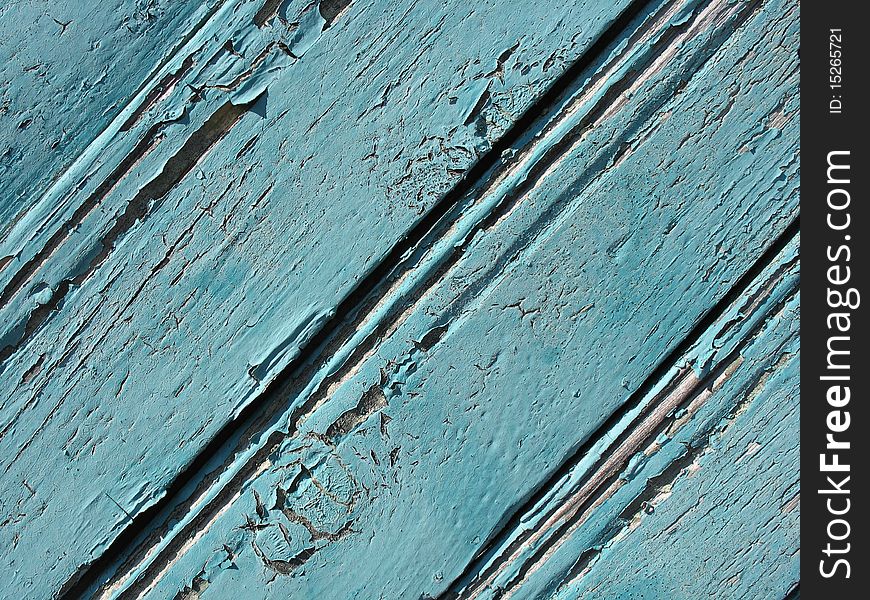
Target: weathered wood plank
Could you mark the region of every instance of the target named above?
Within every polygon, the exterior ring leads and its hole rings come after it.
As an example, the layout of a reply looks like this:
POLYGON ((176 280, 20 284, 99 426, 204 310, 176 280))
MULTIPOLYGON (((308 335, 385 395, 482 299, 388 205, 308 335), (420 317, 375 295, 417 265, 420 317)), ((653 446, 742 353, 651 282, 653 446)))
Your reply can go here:
POLYGON ((50 190, 41 210, 17 222, 3 243, 3 254, 15 257, 0 271, 2 388, 0 444, 3 510, 11 519, 1 531, 8 593, 23 598, 49 596, 100 556, 132 519, 161 497, 170 483, 227 422, 262 394, 331 318, 337 307, 554 80, 588 48, 628 3, 496 3, 472 7, 459 2, 443 3, 434 14, 429 5, 411 2, 328 4, 329 10, 301 1, 287 1, 262 14, 260 3, 226 2, 154 78, 155 85, 178 73, 178 81, 161 95, 145 90, 111 123, 92 150, 50 190))
POLYGON ((617 43, 613 59, 572 98, 502 178, 470 200, 450 234, 416 259, 415 267, 384 296, 383 304, 301 393, 289 399, 286 414, 219 472, 190 504, 182 503, 157 541, 148 539, 103 592, 107 595, 169 597, 179 593, 204 597, 425 597, 446 593, 522 504, 633 395, 797 215, 796 3, 774 0, 759 4, 717 2, 664 4, 662 12, 617 43), (370 335, 379 340, 356 357, 353 351, 370 335), (764 80, 765 94, 738 83, 764 80))
MULTIPOLYGON (((0 199, 0 239, 6 240, 12 227, 38 200, 140 90, 147 79, 221 1, 189 2, 118 0, 114 2, 53 1, 50 5, 22 1, 8 2, 0 6, 0 79, 3 83, 0 95, 0 180, 3 184, 0 199)), ((21 227, 37 227, 45 213, 57 208, 46 201, 21 227)), ((11 258, 4 242, 0 247, 0 270, 11 258)))

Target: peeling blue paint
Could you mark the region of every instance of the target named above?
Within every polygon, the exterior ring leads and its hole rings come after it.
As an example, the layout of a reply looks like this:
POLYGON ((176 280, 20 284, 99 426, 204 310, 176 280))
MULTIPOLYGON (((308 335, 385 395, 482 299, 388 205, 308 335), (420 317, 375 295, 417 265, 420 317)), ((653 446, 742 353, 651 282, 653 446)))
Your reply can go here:
POLYGON ((243 598, 290 597, 347 598, 524 597, 694 597, 724 585, 738 596, 761 584, 769 594, 784 593, 796 582, 796 469, 782 468, 741 479, 722 465, 758 464, 776 451, 794 459, 798 250, 797 3, 793 1, 657 0, 647 3, 460 3, 228 0, 204 5, 125 2, 87 9, 62 2, 28 24, 29 7, 0 8, 0 28, 23 46, 0 69, 11 82, 36 77, 19 66, 42 46, 45 87, 6 91, 0 102, 0 169, 5 181, 0 207, 0 409, 2 596, 35 599, 65 593, 117 597, 243 598), (711 541, 693 533, 710 526, 701 513, 716 498, 715 517, 732 544, 761 542, 771 551, 693 577, 691 562, 711 541), (775 488, 784 501, 759 511, 776 529, 733 516, 728 505, 740 494, 775 488), (84 81, 80 95, 39 105, 40 94, 69 88, 70 80, 84 81), (582 506, 596 506, 555 534, 548 523, 582 506), (667 562, 675 577, 635 577, 628 565, 663 570, 667 562), (53 152, 45 151, 68 124, 77 132, 53 152), (662 538, 688 551, 655 558, 662 538), (44 42, 76 37, 65 50, 44 42), (109 59, 93 45, 121 48, 109 59))

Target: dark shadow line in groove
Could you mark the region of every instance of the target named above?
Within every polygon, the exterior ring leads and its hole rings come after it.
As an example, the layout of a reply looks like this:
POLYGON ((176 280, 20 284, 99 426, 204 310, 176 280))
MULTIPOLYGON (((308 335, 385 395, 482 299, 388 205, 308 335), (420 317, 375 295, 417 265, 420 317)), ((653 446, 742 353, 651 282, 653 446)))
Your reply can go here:
POLYGON ((108 192, 115 187, 128 172, 133 165, 149 153, 157 141, 166 123, 161 121, 150 127, 147 131, 119 163, 81 204, 73 212, 69 219, 62 224, 48 239, 40 250, 19 268, 0 293, 0 306, 5 306, 30 280, 45 260, 57 249, 94 209, 108 192))
POLYGON ((498 564, 494 565, 477 577, 471 577, 475 570, 491 558, 490 554, 511 531, 519 528, 523 516, 542 500, 548 492, 559 480, 568 475, 571 469, 588 453, 595 442, 612 429, 633 409, 638 406, 641 401, 708 329, 747 291, 754 281, 799 232, 799 216, 797 216, 726 293, 692 328, 678 345, 666 355, 625 403, 592 432, 588 438, 558 466, 546 480, 540 482, 530 496, 513 510, 502 525, 491 537, 465 569, 451 584, 445 593, 439 596, 439 600, 454 600, 460 598, 461 591, 479 579, 484 579, 498 564))
POLYGON ((120 126, 119 131, 124 133, 128 131, 137 123, 144 113, 151 109, 160 97, 167 92, 167 90, 178 83, 188 72, 194 64, 193 54, 190 54, 183 60, 181 65, 175 70, 167 74, 157 82, 151 89, 140 104, 132 112, 125 122, 120 126))
POLYGON ((102 577, 115 561, 139 538, 145 535, 162 512, 172 505, 174 499, 179 496, 223 446, 231 442, 245 425, 256 420, 293 380, 299 367, 315 359, 320 351, 342 327, 349 315, 355 315, 370 297, 403 261, 403 257, 429 235, 460 201, 463 197, 478 186, 499 163, 503 152, 525 137, 571 90, 573 84, 654 0, 633 0, 575 62, 570 65, 491 147, 465 174, 393 247, 383 260, 361 279, 357 285, 338 305, 333 315, 302 349, 296 359, 286 366, 262 394, 242 409, 236 419, 226 423, 217 433, 173 479, 160 500, 134 517, 102 554, 91 562, 83 565, 63 585, 55 596, 64 600, 83 597, 91 590, 104 583, 102 577))

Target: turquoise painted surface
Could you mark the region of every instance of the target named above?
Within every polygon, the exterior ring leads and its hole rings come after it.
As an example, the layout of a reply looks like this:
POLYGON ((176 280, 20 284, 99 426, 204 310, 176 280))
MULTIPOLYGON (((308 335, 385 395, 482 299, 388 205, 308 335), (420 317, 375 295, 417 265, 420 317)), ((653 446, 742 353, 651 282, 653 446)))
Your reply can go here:
MULTIPOLYGON (((67 106, 92 125, 65 157, 49 156, 38 201, 4 193, 8 231, 0 243, 0 373, 0 444, 4 593, 12 596, 420 598, 528 596, 589 597, 617 587, 614 563, 670 534, 700 555, 706 547, 690 534, 704 519, 689 510, 685 530, 656 525, 699 499, 712 484, 724 501, 746 490, 728 485, 732 453, 758 462, 780 447, 794 453, 797 432, 773 426, 756 436, 754 421, 776 404, 758 372, 793 380, 793 328, 798 170, 797 4, 791 0, 538 3, 491 2, 479 5, 363 2, 228 2, 167 10, 166 25, 136 38, 150 48, 105 98, 67 106), (647 393, 722 375, 712 396, 686 418, 656 413, 675 398, 647 393), (601 502, 574 532, 549 530, 540 520, 581 492, 601 502), (668 468, 676 469, 666 500, 656 496, 655 519, 634 507, 668 468), (629 474, 616 494, 589 482, 615 477, 586 464, 595 456, 629 474), (685 439, 705 441, 697 465, 684 466, 685 439), (630 458, 649 445, 649 427, 657 446, 648 459, 630 458), (608 434, 637 444, 607 446, 608 434), (725 418, 729 426, 713 435, 710 424, 725 418), (675 435, 658 436, 666 421, 675 435)), ((790 504, 773 531, 762 530, 722 508, 722 525, 735 539, 773 549, 757 560, 776 574, 766 589, 783 595, 796 584, 796 508, 790 504)), ((637 592, 693 597, 680 580, 689 567, 675 562, 674 575, 637 592)), ((749 489, 795 489, 784 469, 749 479, 749 489)), ((708 578, 692 578, 693 593, 722 588, 724 567, 708 578)), ((729 597, 760 578, 759 571, 740 569, 729 597)), ((37 158, 42 137, 34 135, 21 147, 37 158)))
MULTIPOLYGON (((324 365, 320 387, 309 386, 314 408, 275 426, 280 444, 234 465, 249 474, 241 486, 216 481, 209 493, 219 500, 171 529, 160 555, 144 561, 130 574, 128 594, 147 591, 159 597, 187 589, 208 596, 436 597, 444 593, 500 526, 505 516, 625 401, 706 309, 701 302, 683 303, 680 298, 707 298, 707 308, 724 292, 796 214, 796 165, 780 144, 796 148, 796 122, 773 132, 764 119, 796 85, 796 70, 780 72, 766 105, 748 92, 733 98, 734 119, 674 155, 661 151, 687 130, 697 130, 706 115, 692 106, 715 107, 715 101, 701 93, 741 63, 741 44, 774 44, 777 37, 756 26, 767 18, 759 15, 733 36, 693 36, 697 54, 682 53, 684 64, 706 65, 678 98, 672 98, 669 73, 653 73, 649 89, 612 118, 595 123, 600 134, 555 157, 513 207, 504 204, 532 168, 518 156, 517 176, 502 181, 468 208, 443 246, 464 248, 461 256, 417 301, 406 289, 415 285, 413 272, 389 297, 411 307, 359 366, 324 365), (713 159, 699 148, 718 148, 724 163, 752 138, 764 140, 746 160, 744 173, 709 168, 704 185, 679 175, 701 170, 713 159), (603 154, 607 166, 620 141, 610 132, 630 130, 632 113, 648 133, 632 154, 602 174, 595 167, 603 154), (476 207, 483 213, 501 204, 505 216, 484 233, 472 233, 476 207), (725 246, 739 243, 743 253, 724 253, 696 231, 716 231, 725 246), (660 171, 649 166, 663 157, 676 163, 660 171), (739 218, 755 210, 767 217, 759 223, 739 218), (650 217, 649 198, 659 198, 659 212, 650 217), (185 544, 195 530, 204 532, 192 548, 185 544), (775 183, 766 177, 781 166, 785 173, 775 183), (335 497, 321 492, 321 487, 343 490, 335 497), (624 293, 628 281, 635 282, 634 293, 624 293), (655 83, 668 90, 657 96, 655 83), (379 561, 356 560, 373 554, 379 561), (768 159, 771 169, 757 168, 768 159)), ((593 105, 580 91, 550 127, 557 141, 584 117, 573 108, 593 105)), ((559 143, 546 137, 528 151, 534 159, 559 143)), ((437 246, 419 264, 444 267, 445 261, 437 246)), ((604 80, 617 86, 621 69, 604 80)))

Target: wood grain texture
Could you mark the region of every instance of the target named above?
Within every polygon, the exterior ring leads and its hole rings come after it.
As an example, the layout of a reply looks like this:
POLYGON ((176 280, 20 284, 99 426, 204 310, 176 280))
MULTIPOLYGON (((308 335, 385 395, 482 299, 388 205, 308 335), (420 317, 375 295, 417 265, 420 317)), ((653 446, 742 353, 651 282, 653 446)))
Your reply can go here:
MULTIPOLYGON (((666 444, 683 443, 681 465, 691 459, 666 486, 660 479, 668 462, 653 459, 641 467, 633 463, 631 476, 643 476, 657 489, 642 506, 633 505, 619 516, 628 521, 622 530, 615 528, 595 541, 596 556, 575 577, 563 581, 554 597, 560 599, 599 597, 604 594, 622 598, 695 598, 711 594, 731 598, 786 598, 799 582, 799 379, 798 302, 791 301, 753 342, 736 371, 706 401, 720 406, 705 406, 691 417, 693 421, 707 420, 707 437, 674 436, 666 444), (659 562, 667 548, 678 548, 679 552, 667 552, 667 565, 659 562)), ((519 592, 515 597, 536 597, 519 592)))
POLYGON ((383 306, 300 394, 269 432, 238 457, 184 511, 184 519, 167 524, 165 534, 126 565, 106 594, 170 596, 180 592, 214 596, 419 597, 444 595, 499 531, 505 519, 623 404, 795 217, 797 206, 795 105, 789 103, 796 85, 797 67, 781 70, 781 62, 795 59, 783 40, 797 35, 777 5, 761 13, 751 6, 722 3, 688 7, 662 6, 662 13, 638 26, 643 42, 600 68, 600 75, 569 99, 509 171, 472 199, 448 237, 420 257, 417 265, 386 294, 383 306), (761 99, 750 90, 717 96, 723 78, 744 78, 747 69, 768 80, 768 95, 761 99), (356 361, 353 350, 370 334, 378 338, 356 361), (676 47, 674 72, 655 62, 676 47), (627 99, 617 112, 595 110, 612 104, 613 96, 627 99), (619 96, 626 85, 643 86, 643 93, 619 96), (671 36, 673 22, 682 22, 684 36, 671 36), (717 127, 709 114, 730 111, 717 127), (380 330, 377 321, 392 311, 396 315, 380 330), (771 117, 785 108, 786 115, 771 128, 771 117), (675 80, 689 79, 674 96, 675 80), (638 142, 625 149, 625 136, 638 142), (713 241, 696 233, 713 232, 713 241), (690 175, 708 173, 702 182, 690 175))
POLYGON ((51 211, 38 214, 40 222, 20 221, 5 241, 3 253, 14 257, 2 271, 2 370, 5 401, 2 406, 3 498, 27 517, 3 529, 3 541, 14 548, 5 565, 25 588, 47 569, 33 593, 54 589, 100 554, 132 517, 160 498, 169 482, 222 426, 261 393, 330 318, 337 306, 509 125, 614 18, 623 4, 578 3, 569 10, 543 4, 532 10, 494 3, 471 12, 465 4, 445 4, 436 15, 418 3, 355 3, 330 25, 317 4, 279 2, 273 16, 256 25, 262 3, 236 2, 223 4, 162 70, 155 83, 176 72, 180 80, 159 96, 144 91, 110 126, 76 172, 51 189, 51 211), (82 535, 72 549, 58 544, 57 522, 82 535), (453 47, 473 41, 462 54, 453 47))
POLYGON ((41 157, 36 135, 22 153, 44 168, 20 179, 39 199, 15 192, 3 206, 29 209, 20 219, 7 210, 0 268, 0 443, 3 594, 17 597, 310 598, 700 597, 783 597, 797 580, 797 423, 798 5, 794 0, 695 0, 459 3, 229 0, 212 6, 164 9, 159 32, 137 35, 136 57, 105 99, 61 104, 91 126, 61 156, 41 157), (723 549, 696 573, 713 546, 723 549))

